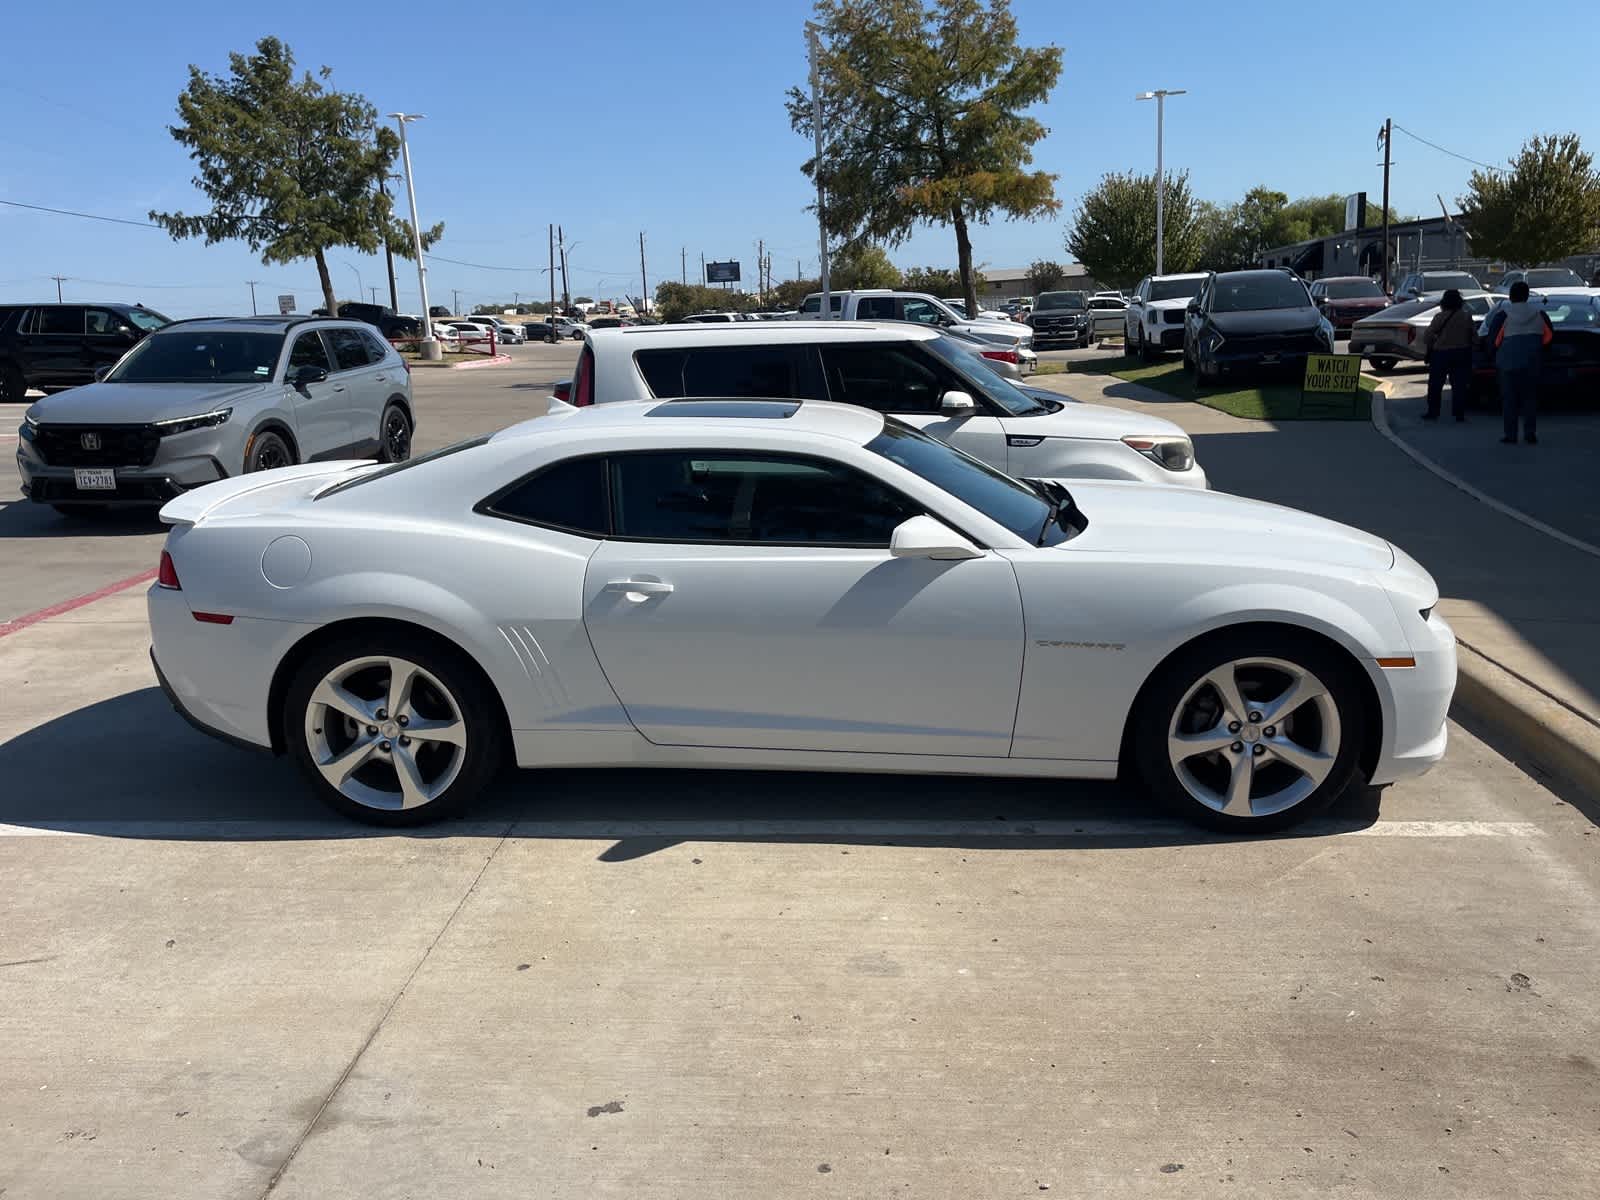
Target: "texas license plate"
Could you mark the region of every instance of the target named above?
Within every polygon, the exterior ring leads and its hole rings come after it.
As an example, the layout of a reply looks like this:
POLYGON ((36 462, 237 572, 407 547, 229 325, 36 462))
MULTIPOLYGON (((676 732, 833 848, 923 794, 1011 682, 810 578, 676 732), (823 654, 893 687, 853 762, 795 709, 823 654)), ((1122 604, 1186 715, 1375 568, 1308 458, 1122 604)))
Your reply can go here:
POLYGON ((109 467, 99 469, 75 469, 74 474, 75 487, 79 490, 115 490, 116 486, 114 470, 109 467))

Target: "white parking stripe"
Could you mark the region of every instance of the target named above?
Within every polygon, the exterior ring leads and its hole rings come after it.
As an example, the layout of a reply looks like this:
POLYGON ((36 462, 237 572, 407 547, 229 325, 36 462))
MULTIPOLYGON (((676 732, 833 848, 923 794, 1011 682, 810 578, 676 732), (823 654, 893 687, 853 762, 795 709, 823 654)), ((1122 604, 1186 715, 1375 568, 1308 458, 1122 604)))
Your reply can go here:
MULTIPOLYGON (((405 836, 442 837, 516 837, 586 840, 645 838, 696 841, 727 839, 939 839, 998 840, 1022 837, 1112 840, 1133 838, 1187 841, 1210 836, 1186 822, 1157 820, 935 821, 895 820, 640 820, 540 820, 450 822, 407 832, 405 836)), ((43 821, 38 824, 0 824, 0 838, 47 837, 92 837, 188 840, 343 839, 387 834, 338 819, 285 821, 255 820, 43 821)), ((1296 829, 1295 834, 1352 837, 1447 838, 1480 837, 1531 838, 1544 836, 1534 823, 1513 821, 1383 821, 1359 827, 1321 818, 1296 829)))

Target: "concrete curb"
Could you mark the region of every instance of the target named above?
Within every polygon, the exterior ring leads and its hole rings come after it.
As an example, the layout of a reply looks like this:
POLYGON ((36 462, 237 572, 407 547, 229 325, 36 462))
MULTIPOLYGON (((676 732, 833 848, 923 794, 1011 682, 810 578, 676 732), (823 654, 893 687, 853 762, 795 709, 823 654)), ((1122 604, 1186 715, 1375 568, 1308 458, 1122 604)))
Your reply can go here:
POLYGON ((1573 783, 1587 795, 1600 800, 1600 727, 1520 676, 1513 673, 1458 639, 1458 679, 1455 704, 1521 749, 1539 765, 1573 783))
POLYGON ((449 364, 449 369, 458 370, 468 370, 507 364, 512 361, 511 355, 498 354, 478 361, 449 364))
POLYGON ((1419 465, 1444 481, 1505 516, 1555 539, 1581 552, 1600 558, 1600 548, 1559 530, 1488 495, 1433 461, 1395 433, 1389 424, 1387 414, 1387 385, 1380 382, 1372 394, 1371 415, 1373 425, 1384 437, 1419 465))

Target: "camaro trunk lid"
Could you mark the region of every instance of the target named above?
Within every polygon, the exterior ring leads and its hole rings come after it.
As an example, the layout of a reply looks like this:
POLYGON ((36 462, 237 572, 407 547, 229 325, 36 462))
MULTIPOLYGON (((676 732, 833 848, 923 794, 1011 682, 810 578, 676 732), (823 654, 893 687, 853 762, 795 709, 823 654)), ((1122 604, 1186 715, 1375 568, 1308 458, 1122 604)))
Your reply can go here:
POLYGON ((1216 552, 1234 556, 1256 553, 1265 560, 1289 560, 1379 571, 1389 570, 1396 560, 1389 542, 1360 530, 1299 511, 1218 492, 1066 478, 1062 480, 1087 518, 1086 530, 1061 546, 1062 551, 1138 553, 1176 560, 1216 552))
POLYGON ((189 491, 165 504, 158 515, 167 525, 195 525, 223 510, 230 516, 253 514, 313 496, 324 487, 360 469, 372 469, 379 465, 370 460, 343 460, 306 464, 227 478, 189 491))

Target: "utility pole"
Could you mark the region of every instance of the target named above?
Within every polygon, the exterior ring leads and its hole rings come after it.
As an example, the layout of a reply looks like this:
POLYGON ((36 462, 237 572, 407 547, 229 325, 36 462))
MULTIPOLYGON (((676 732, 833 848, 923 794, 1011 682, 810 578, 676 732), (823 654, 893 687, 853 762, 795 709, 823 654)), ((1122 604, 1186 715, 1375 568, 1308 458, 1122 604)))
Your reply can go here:
POLYGON ((686 270, 686 247, 680 247, 680 267, 681 281, 685 286, 687 281, 686 270))
POLYGON ((764 252, 764 239, 758 239, 757 273, 758 293, 758 308, 765 309, 765 279, 763 274, 765 257, 764 252))
POLYGON ((1388 293, 1390 287, 1389 250, 1390 229, 1389 214, 1390 181, 1392 138, 1392 119, 1387 117, 1380 138, 1384 148, 1382 202, 1382 266, 1381 285, 1384 291, 1388 293))
POLYGON ((703 252, 700 255, 700 262, 702 278, 701 286, 706 286, 706 275, 705 260, 703 252))
POLYGON ((462 315, 459 299, 460 292, 456 289, 452 289, 453 304, 452 305, 452 312, 457 315, 462 315))
POLYGON ((646 273, 645 250, 645 236, 642 230, 639 235, 641 274, 641 292, 640 301, 646 314, 649 310, 649 297, 646 273))
POLYGON ((406 127, 411 122, 422 119, 422 115, 396 112, 388 115, 397 121, 400 136, 403 165, 411 218, 414 251, 417 261, 423 339, 419 347, 423 360, 437 361, 442 358, 442 348, 432 333, 426 277, 426 264, 423 251, 406 127))
POLYGON ((555 318, 555 227, 552 223, 548 228, 549 244, 549 268, 548 272, 550 303, 547 331, 549 344, 555 344, 557 339, 557 328, 555 318))
POLYGON ((1157 105, 1157 145, 1155 181, 1156 207, 1155 274, 1163 274, 1164 224, 1164 181, 1163 158, 1164 126, 1164 102, 1166 97, 1186 94, 1186 89, 1160 89, 1136 95, 1136 100, 1156 99, 1157 105))
POLYGON ((824 206, 825 197, 822 179, 822 156, 823 150, 822 127, 822 106, 819 83, 817 26, 812 22, 806 22, 805 29, 808 45, 814 140, 814 171, 817 188, 817 212, 819 231, 821 290, 819 318, 828 319, 832 314, 829 264, 824 206))
POLYGON ((252 309, 252 315, 258 315, 255 289, 256 285, 263 281, 247 280, 246 282, 250 289, 252 309))
MULTIPOLYGON (((397 290, 393 254, 390 248, 387 237, 384 237, 384 253, 390 300, 390 308, 398 313, 397 290)), ((380 194, 387 199, 386 174, 381 174, 379 181, 380 194)))
POLYGON ((562 304, 564 312, 570 315, 571 305, 571 300, 568 277, 568 268, 565 243, 564 242, 564 232, 561 226, 557 224, 557 235, 560 258, 560 268, 562 280, 562 304))
POLYGON ((58 303, 62 301, 62 284, 70 277, 55 275, 50 277, 56 282, 58 294, 58 303))

